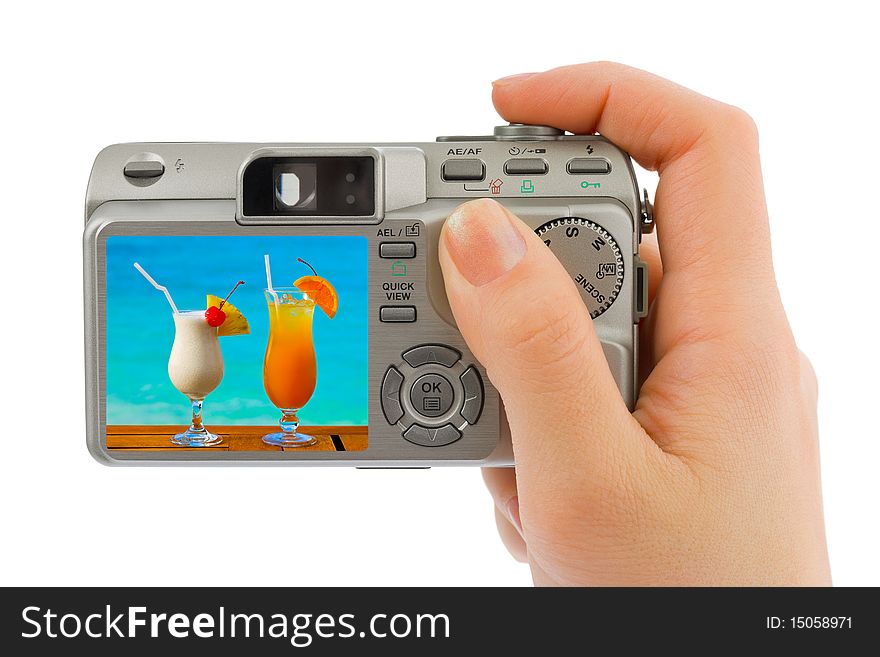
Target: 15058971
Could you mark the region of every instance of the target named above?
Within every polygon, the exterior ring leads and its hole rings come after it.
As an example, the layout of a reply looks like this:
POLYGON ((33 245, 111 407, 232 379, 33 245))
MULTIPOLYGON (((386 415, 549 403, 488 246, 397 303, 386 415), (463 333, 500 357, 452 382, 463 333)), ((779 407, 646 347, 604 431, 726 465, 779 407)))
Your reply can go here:
POLYGON ((794 616, 785 618, 777 616, 768 616, 766 619, 766 629, 852 629, 852 616, 794 616))

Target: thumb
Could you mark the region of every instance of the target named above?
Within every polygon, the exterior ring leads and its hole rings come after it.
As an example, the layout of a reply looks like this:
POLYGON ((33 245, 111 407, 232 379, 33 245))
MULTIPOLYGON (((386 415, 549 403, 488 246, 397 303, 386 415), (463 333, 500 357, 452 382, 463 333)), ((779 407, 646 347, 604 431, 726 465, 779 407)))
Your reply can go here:
POLYGON ((526 500, 531 482, 545 495, 557 490, 561 494, 582 494, 585 481, 606 490, 620 481, 621 475, 645 458, 645 441, 650 441, 627 409, 609 369, 587 308, 570 276, 559 261, 532 230, 501 205, 487 198, 462 204, 448 217, 440 237, 439 256, 450 304, 463 337, 501 395, 511 429, 521 499, 526 500))

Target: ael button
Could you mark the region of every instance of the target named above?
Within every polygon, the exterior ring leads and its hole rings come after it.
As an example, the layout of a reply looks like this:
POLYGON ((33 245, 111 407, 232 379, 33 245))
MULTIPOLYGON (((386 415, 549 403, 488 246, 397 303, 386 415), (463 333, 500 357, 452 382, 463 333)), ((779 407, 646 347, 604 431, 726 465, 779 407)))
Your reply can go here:
POLYGON ((379 252, 380 258, 387 259, 411 259, 416 257, 416 244, 412 242, 382 242, 379 246, 379 252))

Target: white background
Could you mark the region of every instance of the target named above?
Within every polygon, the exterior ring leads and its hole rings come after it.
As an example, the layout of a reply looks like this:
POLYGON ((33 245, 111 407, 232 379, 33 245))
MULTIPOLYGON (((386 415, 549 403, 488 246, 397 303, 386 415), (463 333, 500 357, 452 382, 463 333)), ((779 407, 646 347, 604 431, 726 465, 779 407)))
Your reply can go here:
POLYGON ((499 122, 489 101, 492 78, 593 59, 614 59, 647 69, 748 110, 759 125, 779 284, 801 348, 811 356, 820 378, 823 485, 833 574, 837 584, 880 584, 878 378, 876 239, 880 209, 877 108, 878 17, 870 2, 783 3, 455 2, 385 4, 374 2, 153 2, 13 3, 5 8, 2 29, 2 217, 0 260, 2 450, 0 454, 0 583, 145 585, 530 584, 528 568, 510 560, 495 533, 491 502, 476 470, 385 471, 250 468, 110 469, 93 462, 84 444, 81 254, 82 204, 92 159, 103 146, 114 142, 196 140, 429 140, 440 134, 482 133, 499 122))

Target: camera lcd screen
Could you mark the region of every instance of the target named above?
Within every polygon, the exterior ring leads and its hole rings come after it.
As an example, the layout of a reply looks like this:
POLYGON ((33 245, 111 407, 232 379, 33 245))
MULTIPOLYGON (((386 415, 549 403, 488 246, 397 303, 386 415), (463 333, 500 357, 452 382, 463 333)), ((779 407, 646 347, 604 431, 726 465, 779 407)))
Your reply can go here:
POLYGON ((368 327, 367 290, 368 244, 362 236, 110 236, 106 243, 106 407, 106 446, 110 452, 128 450, 220 450, 249 452, 356 451, 368 448, 368 327), (267 286, 266 255, 273 285, 267 286), (177 312, 162 290, 152 284, 166 287, 177 312))

